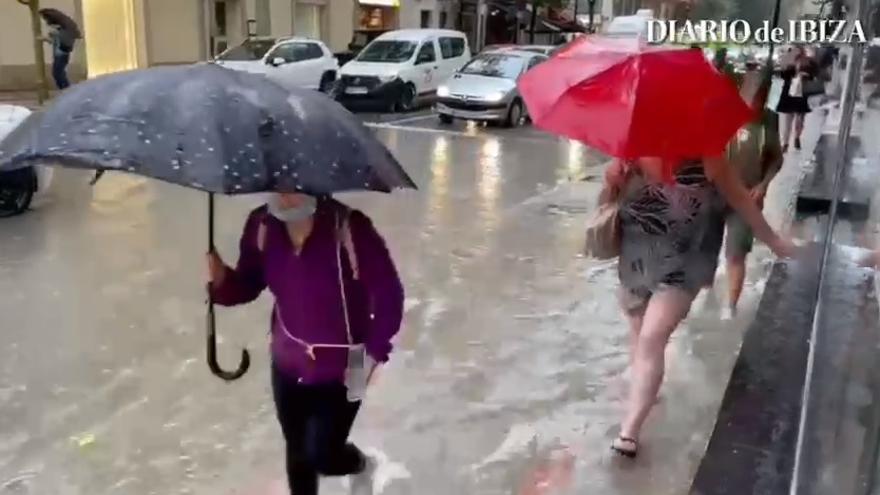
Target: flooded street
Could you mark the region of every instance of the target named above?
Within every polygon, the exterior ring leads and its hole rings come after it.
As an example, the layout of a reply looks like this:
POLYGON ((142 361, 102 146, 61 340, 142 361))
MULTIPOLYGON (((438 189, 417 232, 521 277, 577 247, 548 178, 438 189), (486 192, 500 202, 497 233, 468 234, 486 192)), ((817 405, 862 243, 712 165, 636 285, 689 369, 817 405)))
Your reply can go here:
MULTIPOLYGON (((674 338, 667 355, 668 376, 658 408, 649 421, 639 459, 632 463, 612 457, 608 447, 617 427, 626 382, 627 334, 615 301, 616 266, 580 258, 584 221, 598 194, 604 158, 578 144, 539 135, 378 128, 377 132, 421 188, 389 195, 358 193, 342 198, 368 213, 388 242, 406 287, 406 315, 392 357, 369 394, 355 425, 354 441, 380 458, 376 493, 399 495, 679 494, 686 492, 706 444, 745 327, 751 319, 765 268, 766 247, 759 247, 738 320, 722 323, 715 312, 695 312, 674 338)), ((0 494, 97 495, 101 494, 164 495, 177 494, 284 495, 282 441, 270 396, 268 348, 269 295, 249 306, 219 310, 220 360, 226 369, 236 366, 241 345, 250 349, 255 363, 243 379, 228 384, 211 375, 204 361, 205 268, 207 196, 187 189, 120 174, 109 174, 90 189, 87 174, 58 170, 51 194, 30 213, 0 223, 0 494)), ((228 262, 234 262, 243 219, 261 198, 220 199, 218 209, 218 248, 228 262)), ((345 494, 342 480, 325 480, 323 494, 345 494)))

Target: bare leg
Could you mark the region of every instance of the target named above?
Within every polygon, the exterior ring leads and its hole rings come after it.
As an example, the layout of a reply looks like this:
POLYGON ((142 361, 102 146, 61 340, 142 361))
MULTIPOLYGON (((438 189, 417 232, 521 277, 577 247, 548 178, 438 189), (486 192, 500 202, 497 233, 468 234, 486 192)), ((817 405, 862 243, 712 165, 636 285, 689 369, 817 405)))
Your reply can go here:
POLYGON ((732 256, 727 258, 727 264, 729 292, 729 303, 732 314, 736 312, 743 288, 746 274, 746 257, 732 256))
POLYGON ((795 114, 794 117, 795 141, 795 148, 800 150, 801 146, 800 139, 803 131, 805 114, 795 114))
POLYGON ((638 439, 644 422, 655 402, 665 372, 665 348, 672 333, 687 313, 693 298, 692 294, 676 289, 667 289, 653 294, 646 311, 640 332, 634 361, 633 378, 630 390, 627 411, 621 429, 620 437, 638 439))
POLYGON ((787 151, 792 129, 793 114, 782 113, 781 116, 781 141, 783 153, 787 151))
POLYGON ((639 335, 644 316, 643 311, 635 314, 627 314, 626 317, 629 324, 629 339, 630 349, 629 368, 631 375, 632 373, 636 354, 638 346, 639 335))

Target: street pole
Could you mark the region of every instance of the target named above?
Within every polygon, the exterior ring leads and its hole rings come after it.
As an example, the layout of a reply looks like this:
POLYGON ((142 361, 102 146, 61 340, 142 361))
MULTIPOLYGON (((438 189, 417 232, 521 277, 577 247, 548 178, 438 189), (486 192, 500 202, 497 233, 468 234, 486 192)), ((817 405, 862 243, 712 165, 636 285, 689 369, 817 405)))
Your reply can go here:
POLYGON ((588 30, 591 35, 594 31, 594 9, 596 0, 588 0, 588 13, 589 17, 588 24, 588 30))
POLYGON ((49 99, 48 80, 45 63, 45 56, 43 47, 41 17, 39 13, 40 8, 39 4, 39 0, 16 0, 21 4, 27 6, 30 10, 32 37, 38 81, 37 95, 40 106, 49 99))

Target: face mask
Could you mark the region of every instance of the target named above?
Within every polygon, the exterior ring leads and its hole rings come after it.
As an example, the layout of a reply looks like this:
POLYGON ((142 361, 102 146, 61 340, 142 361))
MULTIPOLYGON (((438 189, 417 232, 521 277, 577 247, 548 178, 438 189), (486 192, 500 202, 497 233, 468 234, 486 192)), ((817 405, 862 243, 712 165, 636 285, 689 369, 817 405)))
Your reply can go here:
POLYGON ((280 197, 277 195, 272 195, 267 202, 269 213, 280 221, 287 223, 295 223, 307 219, 315 213, 317 205, 317 199, 311 196, 307 196, 305 202, 298 207, 292 208, 284 208, 280 203, 280 197))

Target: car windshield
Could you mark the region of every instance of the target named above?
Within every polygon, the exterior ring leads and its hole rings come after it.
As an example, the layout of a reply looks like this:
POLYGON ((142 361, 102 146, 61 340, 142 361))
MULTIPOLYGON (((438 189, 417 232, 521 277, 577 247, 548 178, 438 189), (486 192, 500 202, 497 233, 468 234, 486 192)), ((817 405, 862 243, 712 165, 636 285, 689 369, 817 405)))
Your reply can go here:
POLYGON ((217 56, 216 60, 221 61, 246 61, 261 60, 265 55, 275 44, 275 40, 249 40, 228 50, 217 56))
POLYGON ((462 68, 461 73, 509 79, 516 79, 521 73, 526 60, 519 56, 496 53, 497 54, 488 54, 479 56, 475 58, 462 68))
POLYGON ((406 61, 411 59, 417 47, 416 43, 411 41, 397 40, 375 40, 364 49, 356 59, 361 62, 378 62, 397 63, 406 61))

